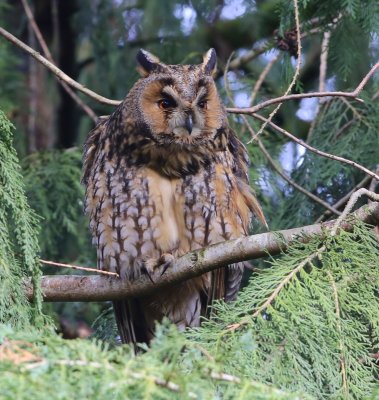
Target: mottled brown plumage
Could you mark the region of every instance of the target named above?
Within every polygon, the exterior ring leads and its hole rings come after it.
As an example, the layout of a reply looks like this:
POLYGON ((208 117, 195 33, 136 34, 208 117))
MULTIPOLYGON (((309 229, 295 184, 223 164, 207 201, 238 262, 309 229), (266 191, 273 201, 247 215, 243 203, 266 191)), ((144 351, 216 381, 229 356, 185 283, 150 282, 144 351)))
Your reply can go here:
MULTIPOLYGON (((143 78, 136 83, 125 99, 109 118, 100 122, 90 134, 85 145, 84 164, 84 181, 86 185, 86 211, 89 215, 93 241, 97 248, 98 266, 104 270, 118 272, 122 279, 134 279, 144 272, 154 278, 155 274, 171 267, 174 258, 207 245, 247 235, 252 215, 264 219, 260 208, 248 184, 248 157, 245 148, 230 128, 212 76, 216 67, 216 54, 211 48, 200 65, 165 65, 154 56, 142 50, 138 54, 137 59, 143 78)), ((234 299, 239 288, 243 267, 241 263, 209 273, 143 299, 113 302, 121 338, 125 342, 149 341, 153 336, 154 322, 166 316, 181 328, 200 325, 200 316, 206 315, 213 300, 223 298, 227 301, 234 299)))

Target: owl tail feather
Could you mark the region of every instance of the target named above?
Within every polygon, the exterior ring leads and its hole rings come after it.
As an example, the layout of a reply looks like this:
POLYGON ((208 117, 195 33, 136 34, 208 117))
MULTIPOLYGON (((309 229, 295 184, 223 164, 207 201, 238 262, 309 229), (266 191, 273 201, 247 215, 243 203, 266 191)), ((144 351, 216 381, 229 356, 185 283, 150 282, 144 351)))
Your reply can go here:
POLYGON ((113 306, 118 329, 122 343, 136 344, 137 343, 148 343, 149 341, 148 328, 138 300, 123 300, 113 301, 113 306))

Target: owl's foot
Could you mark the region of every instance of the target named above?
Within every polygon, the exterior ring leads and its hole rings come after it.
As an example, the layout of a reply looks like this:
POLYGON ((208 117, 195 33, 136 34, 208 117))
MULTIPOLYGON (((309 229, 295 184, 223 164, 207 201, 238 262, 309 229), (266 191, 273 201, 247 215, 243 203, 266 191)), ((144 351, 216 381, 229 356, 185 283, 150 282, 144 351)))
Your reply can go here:
POLYGON ((171 267, 174 261, 174 256, 169 253, 164 253, 158 258, 152 258, 148 259, 143 262, 142 271, 147 274, 150 280, 154 283, 162 276, 163 276, 167 269, 171 267))

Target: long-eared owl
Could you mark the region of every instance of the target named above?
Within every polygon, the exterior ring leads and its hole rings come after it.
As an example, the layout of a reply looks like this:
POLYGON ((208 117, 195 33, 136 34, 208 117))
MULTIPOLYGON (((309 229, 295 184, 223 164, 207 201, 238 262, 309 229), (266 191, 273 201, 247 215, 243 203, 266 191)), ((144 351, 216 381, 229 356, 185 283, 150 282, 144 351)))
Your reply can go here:
MULTIPOLYGON (((172 266, 173 260, 189 251, 227 240, 248 235, 250 222, 253 216, 265 220, 248 182, 248 156, 245 148, 229 126, 226 113, 217 91, 213 77, 216 67, 216 52, 211 48, 205 55, 200 65, 167 65, 148 52, 140 50, 136 58, 143 78, 137 81, 127 96, 110 117, 100 122, 90 133, 85 145, 84 164, 84 182, 86 186, 86 211, 89 215, 93 241, 97 248, 98 265, 100 269, 119 273, 122 279, 134 279, 145 273, 151 276, 172 266)), ((229 301, 235 298, 240 285, 244 264, 238 263, 217 270, 141 299, 114 301, 114 309, 122 342, 147 342, 153 337, 154 323, 166 316, 181 329, 200 325, 200 317, 208 314, 213 300, 222 299, 229 301)))

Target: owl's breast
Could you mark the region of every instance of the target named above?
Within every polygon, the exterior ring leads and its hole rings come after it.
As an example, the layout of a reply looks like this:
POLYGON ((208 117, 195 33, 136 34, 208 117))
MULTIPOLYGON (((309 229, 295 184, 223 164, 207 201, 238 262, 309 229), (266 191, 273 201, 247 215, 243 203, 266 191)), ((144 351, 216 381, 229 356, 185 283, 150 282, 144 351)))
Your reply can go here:
POLYGON ((183 233, 184 225, 184 215, 183 211, 184 197, 181 191, 181 179, 170 179, 163 176, 151 169, 145 169, 145 175, 148 184, 149 198, 153 205, 155 215, 151 220, 151 227, 156 247, 162 252, 174 252, 185 247, 188 252, 189 249, 183 233))

